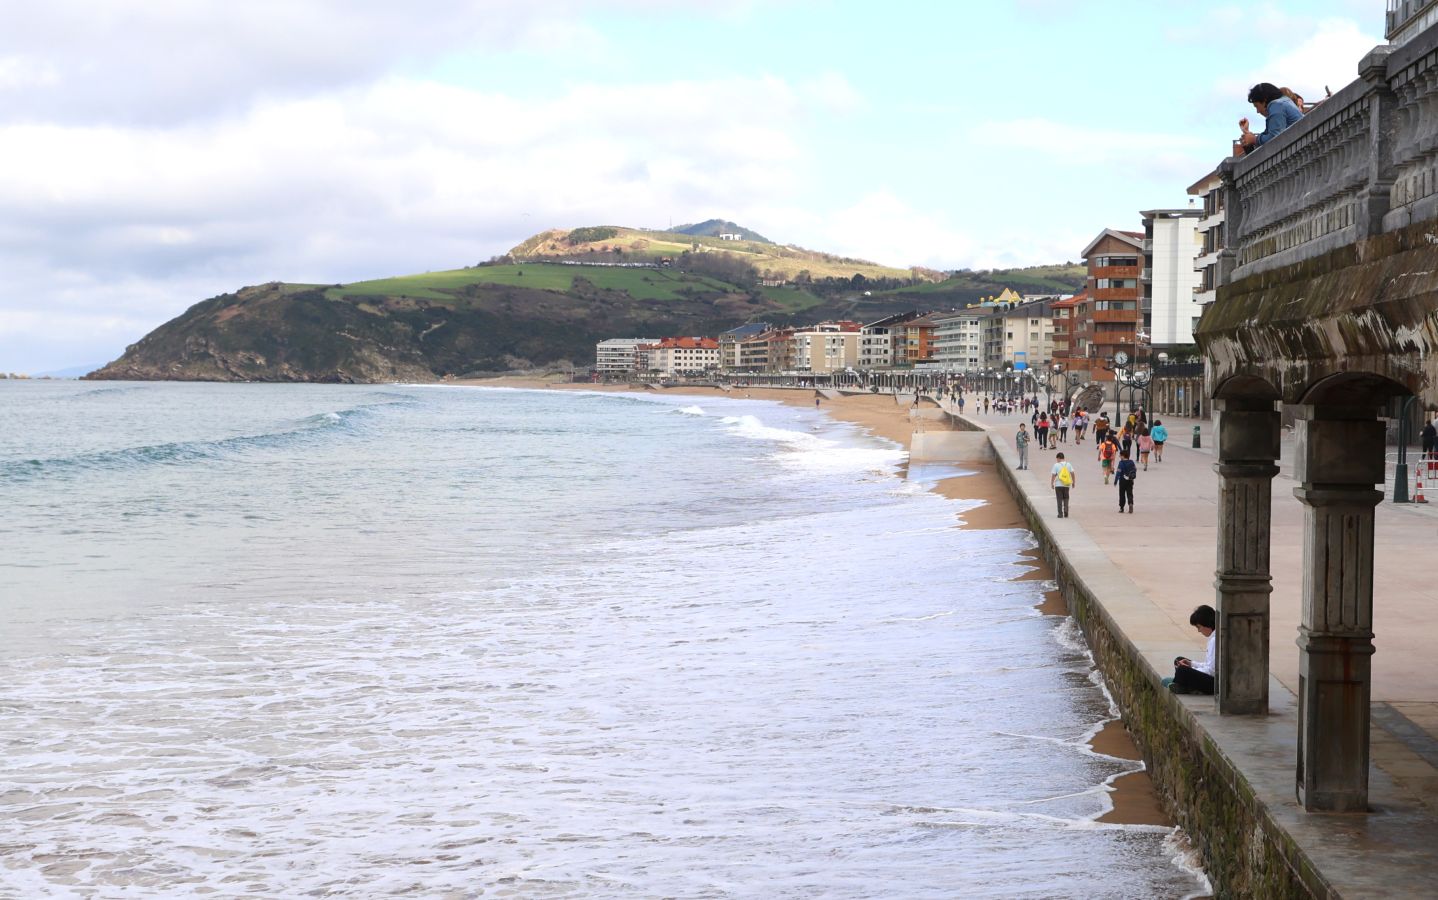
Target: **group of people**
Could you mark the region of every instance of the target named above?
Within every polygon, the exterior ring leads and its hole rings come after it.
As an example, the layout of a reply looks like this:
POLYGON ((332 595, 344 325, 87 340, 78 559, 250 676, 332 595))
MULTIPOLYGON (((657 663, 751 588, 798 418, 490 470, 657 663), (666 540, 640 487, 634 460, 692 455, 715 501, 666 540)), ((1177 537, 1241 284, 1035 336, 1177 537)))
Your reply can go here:
POLYGON ((1317 104, 1308 105, 1301 96, 1289 88, 1276 86, 1265 82, 1253 86, 1248 95, 1248 100, 1265 120, 1265 129, 1259 133, 1251 132, 1248 117, 1239 119, 1240 135, 1237 145, 1241 153, 1251 153, 1297 122, 1317 104))
MULTIPOLYGON (((1118 511, 1130 514, 1134 513, 1134 486, 1140 469, 1147 471, 1151 461, 1161 463, 1168 434, 1161 421, 1155 420, 1150 424, 1143 409, 1135 406, 1119 427, 1115 428, 1106 412, 1100 411, 1092 423, 1097 458, 1104 484, 1116 483, 1118 490, 1118 511)), ((1029 469, 1030 444, 1036 443, 1040 449, 1057 449, 1058 443, 1066 443, 1070 427, 1075 431, 1075 443, 1082 443, 1088 424, 1088 412, 1079 408, 1072 418, 1062 413, 1051 420, 1045 411, 1036 411, 1031 421, 1034 426, 1032 435, 1025 423, 1020 423, 1015 437, 1020 469, 1029 469)), ((1076 481, 1072 464, 1063 452, 1057 452, 1050 474, 1050 486, 1055 492, 1059 518, 1068 517, 1070 492, 1076 481)))

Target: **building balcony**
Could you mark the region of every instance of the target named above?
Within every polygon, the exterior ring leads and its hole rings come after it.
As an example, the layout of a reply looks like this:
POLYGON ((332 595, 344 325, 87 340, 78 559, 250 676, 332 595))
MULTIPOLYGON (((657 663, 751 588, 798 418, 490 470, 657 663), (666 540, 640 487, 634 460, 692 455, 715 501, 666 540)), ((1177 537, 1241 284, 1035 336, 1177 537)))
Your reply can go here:
POLYGON ((1116 322, 1132 324, 1137 322, 1139 314, 1137 309, 1129 310, 1095 310, 1092 315, 1091 321, 1095 323, 1112 323, 1116 322))
POLYGON ((1152 282, 1152 269, 1145 267, 1140 271, 1139 280, 1147 285, 1152 282))
POLYGON ((1092 279, 1103 278, 1118 278, 1135 279, 1139 277, 1140 271, 1140 266, 1101 266, 1092 268, 1087 275, 1092 279))
POLYGON ((1090 292, 1090 300, 1128 300, 1137 301, 1140 296, 1139 290, 1135 288, 1107 288, 1105 289, 1095 289, 1090 292))

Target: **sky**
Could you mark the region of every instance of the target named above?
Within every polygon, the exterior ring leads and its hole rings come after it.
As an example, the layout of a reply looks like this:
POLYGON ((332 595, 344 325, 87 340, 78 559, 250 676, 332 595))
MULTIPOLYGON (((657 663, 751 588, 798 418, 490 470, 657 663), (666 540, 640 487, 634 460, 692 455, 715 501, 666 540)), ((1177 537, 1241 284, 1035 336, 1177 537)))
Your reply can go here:
POLYGON ((1383 0, 1310 0, 1232 5, 1179 2, 773 0, 694 4, 652 0, 65 0, 0 0, 0 357, 0 371, 37 373, 105 362, 198 301, 248 285, 280 281, 330 284, 471 265, 499 254, 540 230, 600 224, 658 227, 725 218, 779 241, 899 266, 990 268, 1074 261, 1103 227, 1138 229, 1140 210, 1187 206, 1186 190, 1227 154, 1250 84, 1269 80, 1313 99, 1353 81, 1362 55, 1383 42, 1383 0))

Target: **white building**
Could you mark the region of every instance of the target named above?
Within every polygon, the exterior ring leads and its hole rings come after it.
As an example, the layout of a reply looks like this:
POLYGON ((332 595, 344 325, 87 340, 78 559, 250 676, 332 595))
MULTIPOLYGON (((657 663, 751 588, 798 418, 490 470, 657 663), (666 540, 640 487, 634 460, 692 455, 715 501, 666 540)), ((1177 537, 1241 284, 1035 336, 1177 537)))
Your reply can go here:
POLYGON ((645 368, 642 361, 636 361, 636 352, 640 346, 658 343, 659 338, 616 338, 599 342, 596 346, 596 357, 595 370, 602 375, 615 375, 628 373, 645 368))
POLYGON ((983 322, 995 313, 992 307, 976 306, 968 309, 932 315, 935 328, 933 360, 945 371, 976 371, 985 367, 983 348, 983 322))
POLYGON ((1221 180, 1216 169, 1188 188, 1188 194, 1201 198, 1203 216, 1198 220, 1196 228, 1200 244, 1199 255, 1195 261, 1197 283, 1194 289, 1194 301, 1201 310, 1216 299, 1219 254, 1225 247, 1225 213, 1221 188, 1221 180))
POLYGON ((918 317, 918 312, 909 312, 890 316, 863 326, 860 330, 859 347, 859 367, 866 369, 886 368, 894 364, 894 349, 897 331, 902 331, 899 326, 918 317))
POLYGON ((1202 246, 1197 227, 1205 211, 1197 208, 1143 211, 1145 261, 1141 276, 1145 331, 1152 347, 1170 347, 1193 344, 1194 331, 1203 308, 1194 291, 1201 283, 1194 265, 1202 246))
POLYGON ((712 338, 696 337, 676 337, 663 339, 648 346, 649 370, 664 375, 697 375, 718 368, 720 363, 720 352, 718 342, 712 338))

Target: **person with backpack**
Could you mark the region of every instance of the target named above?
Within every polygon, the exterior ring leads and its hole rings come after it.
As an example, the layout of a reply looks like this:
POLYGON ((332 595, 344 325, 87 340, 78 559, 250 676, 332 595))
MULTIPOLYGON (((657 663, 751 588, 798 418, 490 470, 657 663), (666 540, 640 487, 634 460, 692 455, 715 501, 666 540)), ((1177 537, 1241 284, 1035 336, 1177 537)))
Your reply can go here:
POLYGON ((1098 443, 1098 456, 1103 476, 1103 483, 1107 485, 1110 481, 1117 452, 1117 442, 1112 434, 1106 434, 1104 439, 1098 443))
POLYGON ((1028 458, 1030 440, 1030 436, 1025 424, 1020 422, 1018 430, 1015 437, 1016 448, 1018 453, 1019 461, 1018 469, 1029 469, 1028 458))
POLYGON ((1093 424, 1093 429, 1095 441, 1101 445, 1105 439, 1110 427, 1110 421, 1105 412, 1100 411, 1098 417, 1093 424))
POLYGON ((1119 496, 1119 513, 1125 512, 1125 505, 1130 515, 1133 511, 1134 505, 1133 488, 1137 473, 1136 463, 1130 458, 1130 453, 1129 449, 1124 449, 1117 467, 1116 474, 1119 496))
POLYGON ((1065 459, 1064 453, 1060 452, 1055 457, 1056 461, 1051 471, 1051 486, 1055 492, 1059 519, 1068 517, 1070 492, 1075 482, 1075 474, 1073 468, 1065 459))

